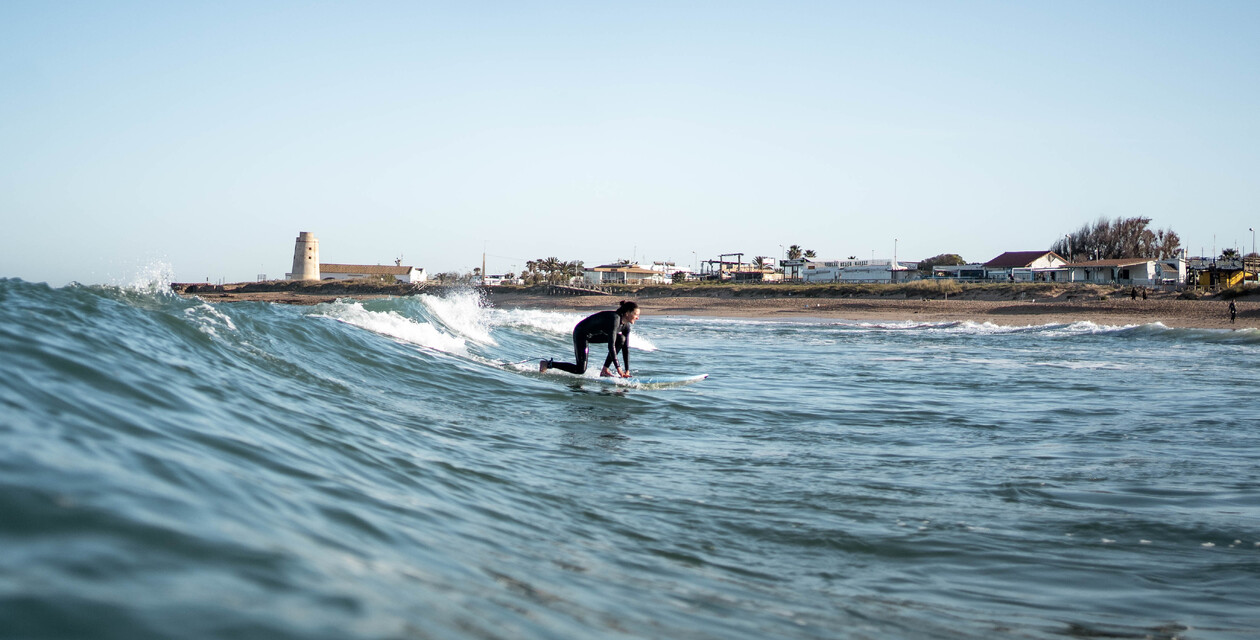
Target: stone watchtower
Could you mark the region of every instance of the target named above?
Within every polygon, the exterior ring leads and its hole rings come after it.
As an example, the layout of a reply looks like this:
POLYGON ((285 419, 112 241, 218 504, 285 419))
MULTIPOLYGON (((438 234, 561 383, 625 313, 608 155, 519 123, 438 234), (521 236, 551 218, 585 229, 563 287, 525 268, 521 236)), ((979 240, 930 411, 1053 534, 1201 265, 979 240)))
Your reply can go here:
POLYGON ((295 244, 292 272, 290 276, 290 280, 320 280, 319 243, 312 232, 300 232, 295 244))

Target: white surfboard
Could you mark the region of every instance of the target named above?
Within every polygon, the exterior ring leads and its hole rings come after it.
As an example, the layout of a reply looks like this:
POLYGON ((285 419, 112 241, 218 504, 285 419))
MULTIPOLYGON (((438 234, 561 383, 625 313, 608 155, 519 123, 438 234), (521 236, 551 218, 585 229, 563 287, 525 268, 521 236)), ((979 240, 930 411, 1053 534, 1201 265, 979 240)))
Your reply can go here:
POLYGON ((623 386, 641 388, 664 388, 684 386, 696 383, 707 378, 709 374, 696 374, 693 375, 632 376, 628 378, 614 377, 591 377, 581 376, 580 380, 586 382, 593 382, 615 386, 623 386))

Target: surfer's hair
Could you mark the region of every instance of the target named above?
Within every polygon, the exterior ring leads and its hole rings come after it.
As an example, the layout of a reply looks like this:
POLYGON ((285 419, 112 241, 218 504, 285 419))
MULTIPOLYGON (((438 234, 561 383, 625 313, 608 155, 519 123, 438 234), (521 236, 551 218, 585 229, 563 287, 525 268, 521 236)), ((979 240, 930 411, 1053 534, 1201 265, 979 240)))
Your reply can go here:
POLYGON ((636 302, 623 300, 624 301, 620 301, 620 305, 617 311, 618 314, 624 316, 629 314, 638 309, 640 307, 636 302))

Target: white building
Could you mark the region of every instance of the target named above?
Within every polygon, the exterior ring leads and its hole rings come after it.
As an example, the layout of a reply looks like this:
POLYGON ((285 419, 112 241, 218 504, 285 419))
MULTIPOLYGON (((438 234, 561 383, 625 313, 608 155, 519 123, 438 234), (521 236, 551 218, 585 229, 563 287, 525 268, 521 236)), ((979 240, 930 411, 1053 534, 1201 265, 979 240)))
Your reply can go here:
POLYGON ((491 274, 483 277, 482 284, 489 286, 512 285, 523 284, 522 280, 516 277, 510 278, 503 274, 491 274))
POLYGON ((373 265, 327 264, 320 264, 319 268, 323 280, 345 280, 371 278, 380 278, 386 276, 391 276, 397 281, 407 283, 427 282, 427 272, 422 268, 400 265, 391 266, 373 265))
POLYGON ((614 264, 585 268, 583 278, 587 284, 664 284, 670 281, 663 271, 646 268, 641 265, 633 264, 614 264))
POLYGON ((842 266, 840 282, 853 283, 899 283, 917 279, 917 272, 897 262, 890 260, 872 260, 870 261, 854 261, 850 266, 842 266))
POLYGON ((1068 261, 1053 251, 1018 251, 1016 252, 1006 252, 985 263, 986 277, 991 280, 1020 281, 1070 281, 1070 276, 1067 267, 1068 261))
POLYGON ((815 261, 805 260, 800 266, 798 279, 808 283, 827 283, 838 282, 841 277, 841 270, 840 261, 836 260, 828 261, 815 261))
POLYGON ((1092 260, 1088 262, 1075 262, 1068 266, 1072 272, 1072 282, 1093 282, 1105 285, 1161 285, 1163 278, 1163 268, 1159 261, 1149 258, 1118 258, 1118 260, 1092 260))

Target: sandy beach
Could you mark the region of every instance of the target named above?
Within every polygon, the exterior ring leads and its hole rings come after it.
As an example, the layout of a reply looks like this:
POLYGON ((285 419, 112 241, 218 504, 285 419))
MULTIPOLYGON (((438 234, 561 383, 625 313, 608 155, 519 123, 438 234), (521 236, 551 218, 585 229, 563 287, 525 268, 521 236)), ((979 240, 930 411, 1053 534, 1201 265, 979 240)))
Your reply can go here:
MULTIPOLYGON (((760 298, 641 297, 636 299, 646 314, 730 317, 783 318, 826 318, 862 321, 907 321, 930 322, 970 321, 1008 326, 1022 326, 1087 321, 1104 325, 1127 325, 1157 323, 1180 328, 1260 328, 1260 302, 1237 301, 1238 316, 1234 324, 1230 325, 1227 300, 1183 300, 1170 297, 1160 298, 1080 301, 942 300, 833 299, 778 297, 760 298)), ((616 307, 617 299, 610 296, 559 296, 499 295, 490 295, 491 303, 498 307, 590 311, 616 307)))
MULTIPOLYGON (((1007 326, 1023 326, 1084 321, 1113 326, 1159 323, 1169 327, 1229 329, 1260 328, 1260 302, 1254 295, 1236 299, 1238 314, 1235 324, 1229 322, 1228 301, 1214 298, 1187 300, 1168 294, 1156 294, 1146 299, 1114 296, 1109 299, 1086 298, 1063 295, 1047 299, 995 300, 955 298, 945 299, 907 299, 868 297, 727 296, 723 295, 668 296, 656 293, 635 295, 552 296, 530 291, 492 288, 485 294, 488 303, 496 307, 559 310, 582 312, 613 308, 622 297, 637 300, 646 315, 681 315, 705 317, 745 317, 791 319, 824 318, 863 321, 902 321, 935 322, 969 321, 1007 326)), ((229 291, 192 293, 210 302, 258 301, 287 304, 313 304, 341 299, 364 299, 384 297, 391 294, 350 292, 250 291, 229 291)))

